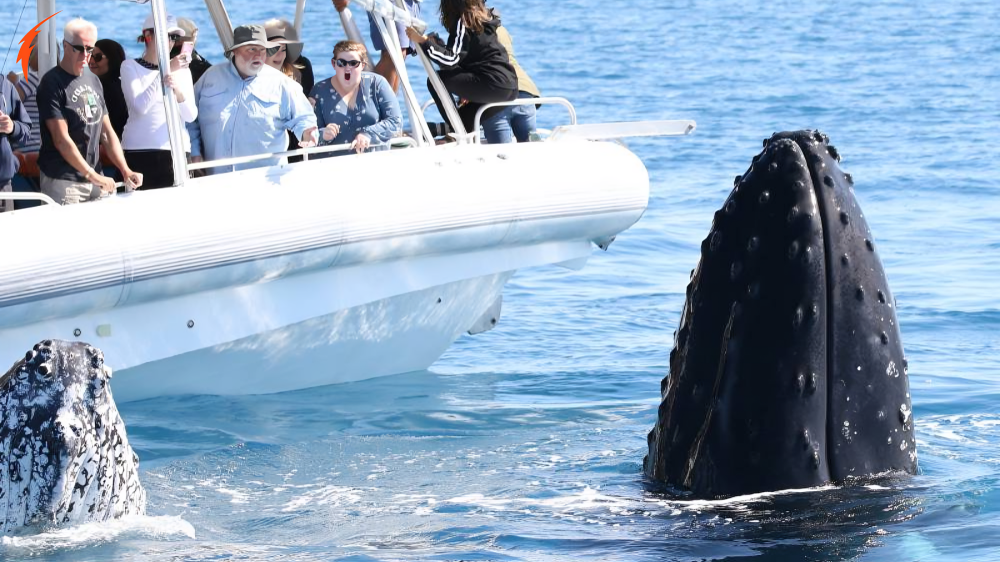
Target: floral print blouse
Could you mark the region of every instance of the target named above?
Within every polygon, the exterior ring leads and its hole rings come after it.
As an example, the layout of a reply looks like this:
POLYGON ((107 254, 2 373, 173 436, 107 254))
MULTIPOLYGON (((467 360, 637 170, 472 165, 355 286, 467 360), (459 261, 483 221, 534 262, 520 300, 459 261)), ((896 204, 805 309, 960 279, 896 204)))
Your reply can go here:
MULTIPOLYGON (((397 99, 387 81, 381 76, 375 73, 363 72, 354 107, 350 108, 333 86, 330 78, 322 80, 313 87, 309 97, 315 101, 315 112, 321 145, 350 144, 359 133, 365 133, 373 143, 385 143, 401 131, 402 117, 397 99), (337 124, 340 128, 338 136, 331 141, 325 141, 322 137, 322 129, 328 124, 337 124)), ((388 146, 372 146, 368 151, 385 150, 388 146)), ((331 155, 342 155, 348 152, 335 152, 331 155)))

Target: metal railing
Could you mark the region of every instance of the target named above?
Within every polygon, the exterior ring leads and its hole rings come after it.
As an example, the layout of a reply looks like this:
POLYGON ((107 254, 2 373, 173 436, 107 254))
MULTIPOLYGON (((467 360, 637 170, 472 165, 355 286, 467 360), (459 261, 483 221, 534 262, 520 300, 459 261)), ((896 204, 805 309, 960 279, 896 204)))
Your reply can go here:
MULTIPOLYGON (((346 142, 345 144, 320 146, 273 153, 264 153, 246 156, 219 159, 188 164, 188 170, 195 170, 220 167, 233 166, 261 160, 281 158, 286 158, 292 156, 302 156, 304 160, 308 160, 310 156, 320 154, 353 150, 352 144, 346 142)), ((397 137, 392 139, 387 143, 372 143, 369 147, 387 146, 392 147, 417 147, 416 141, 409 137, 397 137)))
POLYGON ((30 192, 0 192, 0 200, 9 200, 14 201, 19 200, 36 201, 40 201, 49 205, 60 206, 52 198, 42 193, 30 192))
POLYGON ((485 104, 478 109, 474 119, 474 126, 473 131, 476 132, 474 142, 479 142, 479 137, 478 133, 482 117, 485 111, 492 107, 533 105, 556 104, 564 106, 568 112, 571 125, 577 125, 577 116, 574 106, 566 98, 560 97, 539 97, 537 98, 521 98, 506 102, 497 102, 485 104))

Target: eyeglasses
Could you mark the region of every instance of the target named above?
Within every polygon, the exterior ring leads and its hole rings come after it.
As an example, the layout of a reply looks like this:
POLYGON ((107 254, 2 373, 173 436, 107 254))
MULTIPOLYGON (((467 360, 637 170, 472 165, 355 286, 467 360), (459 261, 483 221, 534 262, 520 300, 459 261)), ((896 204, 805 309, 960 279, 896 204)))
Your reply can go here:
POLYGON ((92 54, 95 47, 93 46, 76 45, 69 42, 65 40, 63 42, 67 45, 73 48, 77 53, 81 53, 92 54))
POLYGON ((104 57, 103 53, 98 52, 94 52, 91 56, 91 60, 95 62, 100 63, 104 58, 104 57))
MULTIPOLYGON (((177 33, 168 33, 168 40, 175 42, 180 40, 185 36, 177 33)), ((153 28, 143 29, 144 33, 148 31, 152 34, 156 34, 153 28)), ((142 37, 140 37, 140 42, 142 42, 142 37)))
POLYGON ((361 65, 363 61, 357 60, 347 60, 337 58, 339 59, 335 59, 336 66, 342 68, 346 67, 355 68, 361 65))
POLYGON ((266 51, 266 55, 269 57, 275 56, 282 48, 281 46, 277 46, 279 47, 267 48, 266 51))

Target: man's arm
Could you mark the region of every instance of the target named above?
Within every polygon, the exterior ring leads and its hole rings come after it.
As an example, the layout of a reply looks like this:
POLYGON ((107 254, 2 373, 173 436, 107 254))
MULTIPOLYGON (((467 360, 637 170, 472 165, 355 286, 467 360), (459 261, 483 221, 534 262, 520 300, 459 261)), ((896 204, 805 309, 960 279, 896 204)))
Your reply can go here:
POLYGON ((0 132, 8 135, 9 142, 13 145, 21 145, 25 144, 30 140, 32 132, 32 122, 28 114, 21 101, 17 95, 10 95, 10 104, 6 117, 11 122, 7 126, 0 125, 0 132))
POLYGON ((55 147, 65 162, 84 176, 85 181, 101 186, 102 190, 107 191, 113 190, 114 182, 110 178, 106 178, 94 170, 83 157, 69 135, 65 119, 51 118, 45 121, 45 125, 50 132, 55 147), (106 189, 108 182, 111 187, 106 189))
POLYGON ((284 128, 292 131, 300 141, 300 146, 306 147, 315 145, 317 138, 317 120, 312 105, 302 92, 301 87, 288 80, 288 84, 283 84, 282 89, 284 102, 290 106, 282 113, 289 116, 284 124, 284 128))
MULTIPOLYGON (((191 147, 191 162, 199 162, 203 161, 202 140, 199 120, 196 115, 194 120, 184 123, 189 136, 191 147)), ((195 106, 195 111, 198 112, 198 103, 205 81, 200 79, 194 84, 193 95, 193 102, 195 106)))
POLYGON ((20 77, 12 71, 8 73, 7 78, 13 85, 19 96, 22 101, 26 98, 26 94, 20 85, 20 77))

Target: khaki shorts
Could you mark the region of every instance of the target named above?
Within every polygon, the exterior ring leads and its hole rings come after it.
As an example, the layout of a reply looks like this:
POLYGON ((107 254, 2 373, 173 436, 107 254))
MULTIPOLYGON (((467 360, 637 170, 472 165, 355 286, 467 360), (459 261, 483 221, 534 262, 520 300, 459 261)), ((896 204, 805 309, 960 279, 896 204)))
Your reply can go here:
POLYGON ((96 200, 101 198, 101 188, 88 182, 76 182, 68 180, 48 178, 44 173, 40 173, 40 178, 41 192, 54 200, 61 205, 67 205, 96 200))

